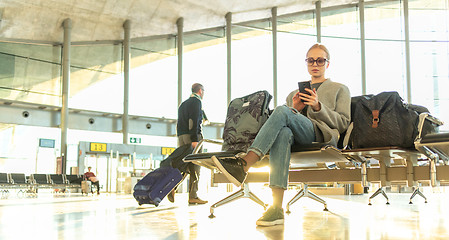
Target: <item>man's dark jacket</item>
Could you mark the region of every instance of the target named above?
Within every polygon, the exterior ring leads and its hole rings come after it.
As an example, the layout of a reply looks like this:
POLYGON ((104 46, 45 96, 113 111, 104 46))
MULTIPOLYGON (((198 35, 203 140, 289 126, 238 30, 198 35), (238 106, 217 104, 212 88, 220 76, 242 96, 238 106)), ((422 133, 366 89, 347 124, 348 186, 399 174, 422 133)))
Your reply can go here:
POLYGON ((201 126, 202 120, 202 102, 197 98, 192 96, 188 99, 182 103, 178 109, 177 135, 180 136, 186 134, 190 134, 192 142, 199 142, 198 137, 202 132, 201 126), (191 127, 189 130, 189 122, 191 122, 191 127))

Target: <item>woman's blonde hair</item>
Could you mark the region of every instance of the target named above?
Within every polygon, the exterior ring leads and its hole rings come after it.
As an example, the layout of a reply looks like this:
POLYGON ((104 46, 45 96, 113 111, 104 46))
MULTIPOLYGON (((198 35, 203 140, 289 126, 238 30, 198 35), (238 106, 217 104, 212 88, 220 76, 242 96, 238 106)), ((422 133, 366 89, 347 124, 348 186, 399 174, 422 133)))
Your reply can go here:
POLYGON ((330 56, 329 51, 324 45, 317 43, 315 44, 311 47, 309 49, 306 54, 306 58, 308 54, 312 49, 317 48, 321 49, 322 50, 326 53, 327 56, 327 60, 330 60, 330 56))

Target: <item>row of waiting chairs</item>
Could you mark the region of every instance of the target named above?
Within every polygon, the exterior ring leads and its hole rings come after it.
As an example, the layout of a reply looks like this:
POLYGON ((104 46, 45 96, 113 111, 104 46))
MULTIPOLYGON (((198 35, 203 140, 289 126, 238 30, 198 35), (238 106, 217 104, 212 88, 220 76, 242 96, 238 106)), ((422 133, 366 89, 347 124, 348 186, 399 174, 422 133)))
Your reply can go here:
POLYGON ((0 173, 0 188, 2 195, 9 193, 8 189, 16 188, 20 189, 19 193, 23 192, 30 193, 37 193, 38 188, 47 188, 62 189, 64 193, 66 188, 81 188, 81 181, 83 181, 83 175, 77 175, 55 174, 31 174, 27 176, 23 173, 0 173))

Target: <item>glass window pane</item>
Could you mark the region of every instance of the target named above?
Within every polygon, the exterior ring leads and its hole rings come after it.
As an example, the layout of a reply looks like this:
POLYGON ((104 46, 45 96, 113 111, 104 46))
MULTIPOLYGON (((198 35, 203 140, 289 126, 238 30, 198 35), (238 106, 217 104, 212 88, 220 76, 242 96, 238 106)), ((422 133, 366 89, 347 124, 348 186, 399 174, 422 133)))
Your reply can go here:
POLYGON ((244 96, 260 90, 266 90, 272 94, 273 94, 273 77, 272 44, 272 38, 271 31, 259 30, 237 26, 232 26, 232 76, 231 93, 232 99, 235 98, 244 96))
POLYGON ((365 3, 365 35, 366 39, 379 39, 400 40, 404 40, 403 33, 403 22, 401 18, 402 16, 402 5, 401 1, 395 0, 394 1, 376 2, 369 2, 365 3))
POLYGON ((322 30, 321 29, 322 36, 334 37, 353 38, 360 39, 359 16, 359 12, 357 7, 347 7, 334 10, 327 10, 323 9, 322 14, 321 24, 322 30))
POLYGON ((69 108, 83 109, 107 112, 119 113, 123 113, 123 76, 121 73, 122 45, 90 45, 86 46, 72 46, 71 51, 71 64, 69 108))
POLYGON ((405 72, 405 59, 404 52, 405 46, 404 42, 401 12, 401 1, 390 1, 381 3, 370 3, 365 5, 365 15, 366 49, 366 58, 367 94, 376 94, 383 91, 397 91, 403 99, 407 99, 405 72))
POLYGON ((323 11, 322 26, 322 42, 329 50, 331 56, 329 68, 327 71, 326 76, 330 78, 334 81, 342 83, 349 87, 352 96, 362 95, 361 72, 361 59, 360 42, 359 13, 357 7, 350 7, 342 9, 327 11, 323 11))
POLYGON ((130 85, 129 114, 136 115, 156 117, 161 117, 177 119, 177 69, 176 42, 176 38, 171 37, 169 38, 157 39, 135 42, 131 41, 131 58, 130 85))
POLYGON ((282 16, 277 17, 278 29, 279 32, 296 33, 294 34, 313 36, 315 37, 315 43, 316 41, 316 28, 315 13, 311 11, 306 12, 292 15, 282 16))
POLYGON ((307 36, 289 33, 278 33, 278 101, 278 105, 282 105, 286 102, 286 98, 290 92, 298 88, 297 82, 310 80, 310 76, 307 70, 307 66, 305 62, 306 54, 308 50, 316 41, 316 36, 307 36))
POLYGON ((182 101, 184 101, 190 96, 192 83, 201 83, 205 88, 205 92, 203 104, 203 108, 209 121, 214 122, 224 122, 226 117, 227 107, 227 60, 226 53, 225 32, 223 28, 219 30, 208 31, 192 34, 186 34, 184 37, 183 74, 182 101))
POLYGON ((385 91, 397 91, 404 100, 407 96, 406 90, 405 67, 403 52, 404 42, 372 41, 366 41, 366 52, 367 94, 376 94, 385 91))
MULTIPOLYGON (((447 110, 449 107, 449 98, 447 94, 447 89, 449 89, 449 27, 449 13, 447 0, 419 0, 410 2, 409 7, 410 30, 411 68, 412 103, 427 107, 432 114, 445 122, 449 122, 449 113, 447 110)), ((439 130, 449 130, 449 125, 445 124, 439 130)))
POLYGON ((309 80, 310 76, 305 63, 306 53, 311 46, 316 42, 316 29, 315 25, 314 14, 310 12, 307 13, 283 17, 278 17, 278 66, 278 105, 285 104, 287 95, 292 91, 298 89, 297 82, 309 80))
POLYGON ((410 37, 411 41, 417 40, 440 41, 448 41, 449 37, 448 32, 449 19, 448 12, 448 6, 449 2, 446 0, 417 0, 415 1, 409 1, 409 7, 410 37))
POLYGON ((0 156, 2 156, 0 161, 1 167, 1 172, 22 173, 28 175, 31 173, 51 173, 55 171, 56 163, 56 157, 60 155, 59 149, 61 132, 59 128, 40 127, 34 126, 15 125, 0 131, 0 156), (40 148, 38 143, 40 138, 55 140, 55 148, 40 148))
POLYGON ((0 98, 28 102, 59 106, 61 105, 60 96, 61 89, 60 74, 61 50, 60 46, 34 45, 28 44, 8 43, 0 42, 0 98))
POLYGON ((330 64, 325 76, 329 78, 333 81, 341 83, 346 85, 349 89, 351 93, 351 96, 357 96, 362 94, 361 63, 360 40, 347 39, 333 38, 323 37, 322 42, 328 49, 330 53, 331 57, 330 64))

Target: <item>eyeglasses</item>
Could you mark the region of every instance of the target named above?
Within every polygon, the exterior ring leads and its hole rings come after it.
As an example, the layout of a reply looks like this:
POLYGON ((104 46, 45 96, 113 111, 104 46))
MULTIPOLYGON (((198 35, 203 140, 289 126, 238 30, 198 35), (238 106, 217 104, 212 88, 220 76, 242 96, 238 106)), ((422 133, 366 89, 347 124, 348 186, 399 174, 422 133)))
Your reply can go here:
POLYGON ((316 60, 311 57, 306 59, 305 58, 306 63, 310 66, 313 66, 316 61, 317 66, 324 66, 325 64, 328 60, 324 58, 318 57, 316 60))

